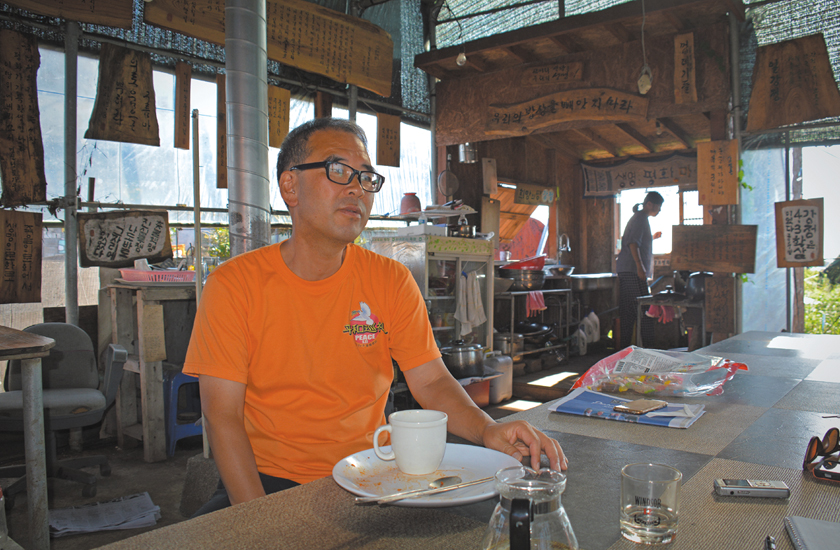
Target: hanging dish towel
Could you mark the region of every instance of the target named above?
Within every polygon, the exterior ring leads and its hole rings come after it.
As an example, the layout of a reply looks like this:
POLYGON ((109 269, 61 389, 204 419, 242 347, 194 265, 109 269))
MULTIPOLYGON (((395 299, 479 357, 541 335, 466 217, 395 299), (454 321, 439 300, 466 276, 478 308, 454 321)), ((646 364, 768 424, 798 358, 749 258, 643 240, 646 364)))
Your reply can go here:
POLYGON ((471 333, 474 327, 481 325, 487 320, 482 301, 480 287, 476 272, 470 272, 465 278, 459 289, 455 317, 461 324, 460 336, 464 336, 471 333))
POLYGON ((530 317, 542 311, 547 309, 544 299, 543 293, 540 291, 530 291, 527 297, 526 302, 527 317, 530 317))

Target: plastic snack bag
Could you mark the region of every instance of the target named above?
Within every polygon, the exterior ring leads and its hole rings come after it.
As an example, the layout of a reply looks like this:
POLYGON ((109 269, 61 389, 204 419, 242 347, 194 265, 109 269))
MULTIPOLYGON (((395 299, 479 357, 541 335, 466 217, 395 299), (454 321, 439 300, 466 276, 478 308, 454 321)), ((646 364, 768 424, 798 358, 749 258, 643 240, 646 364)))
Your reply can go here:
POLYGON ((583 387, 594 391, 619 393, 628 392, 652 396, 678 396, 687 397, 705 395, 718 395, 723 393, 723 385, 734 376, 738 370, 748 370, 747 365, 718 357, 707 356, 691 352, 652 350, 631 346, 597 362, 574 384, 572 389, 583 387))

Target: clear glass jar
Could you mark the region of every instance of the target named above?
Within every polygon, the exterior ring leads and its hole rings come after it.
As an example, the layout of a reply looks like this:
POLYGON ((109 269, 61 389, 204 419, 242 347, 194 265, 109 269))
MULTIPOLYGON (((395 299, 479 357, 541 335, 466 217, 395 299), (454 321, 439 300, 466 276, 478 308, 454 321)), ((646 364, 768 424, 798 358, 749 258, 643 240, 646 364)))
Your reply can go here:
POLYGON ((566 477, 563 473, 545 468, 538 472, 526 467, 513 467, 500 470, 495 477, 496 486, 500 494, 500 502, 496 507, 485 534, 482 544, 483 550, 557 550, 561 549, 578 550, 578 543, 561 500, 561 495, 565 489, 566 477))

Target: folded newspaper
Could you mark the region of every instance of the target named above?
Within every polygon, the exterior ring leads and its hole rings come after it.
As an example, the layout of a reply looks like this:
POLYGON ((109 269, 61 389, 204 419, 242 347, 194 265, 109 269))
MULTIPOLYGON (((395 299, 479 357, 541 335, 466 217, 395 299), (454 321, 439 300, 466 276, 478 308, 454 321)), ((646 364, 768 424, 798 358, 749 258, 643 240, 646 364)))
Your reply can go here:
POLYGON ((153 526, 160 517, 160 508, 152 503, 149 493, 145 492, 115 499, 107 502, 95 503, 69 508, 49 510, 49 523, 50 533, 52 537, 109 530, 129 529, 153 526))
POLYGON ((635 423, 676 428, 689 428, 704 412, 704 404, 678 405, 670 404, 666 407, 643 415, 628 414, 614 411, 614 406, 630 402, 631 400, 589 390, 582 388, 574 389, 569 395, 556 401, 549 406, 550 411, 635 423))

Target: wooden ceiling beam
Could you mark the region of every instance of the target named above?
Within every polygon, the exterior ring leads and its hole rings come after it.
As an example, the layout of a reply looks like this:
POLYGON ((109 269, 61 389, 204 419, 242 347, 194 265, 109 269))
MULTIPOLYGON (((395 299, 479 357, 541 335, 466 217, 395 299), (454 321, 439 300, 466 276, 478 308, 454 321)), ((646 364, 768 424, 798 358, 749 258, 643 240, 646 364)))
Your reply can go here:
POLYGON ((571 130, 601 148, 614 157, 619 156, 614 145, 613 145, 596 134, 590 129, 583 128, 581 129, 571 130))
POLYGON ((631 42, 635 40, 635 36, 628 30, 626 26, 619 22, 611 23, 605 25, 606 28, 621 44, 631 42))
POLYGON ((506 211, 500 211, 500 219, 504 219, 506 220, 518 222, 524 220, 530 219, 530 214, 525 213, 521 213, 506 211))
MULTIPOLYGON (((587 13, 561 18, 537 25, 519 29, 482 38, 464 44, 433 50, 415 56, 415 66, 424 70, 427 65, 446 60, 447 65, 456 58, 462 47, 466 48, 466 55, 487 50, 496 50, 501 47, 525 44, 541 38, 549 38, 564 49, 568 45, 575 51, 580 51, 580 46, 568 40, 568 33, 579 30, 597 28, 612 23, 622 23, 628 20, 636 21, 639 16, 639 7, 637 2, 626 2, 600 11, 587 13)), ((648 17, 653 17, 658 14, 691 10, 700 4, 721 15, 728 11, 734 11, 739 20, 744 21, 744 6, 739 0, 646 0, 646 12, 648 17)))
POLYGON ((663 12, 663 16, 668 23, 676 30, 674 31, 681 33, 688 29, 687 28, 686 24, 678 17, 673 13, 669 11, 663 12))
POLYGON ((501 49, 507 53, 515 57, 519 60, 525 63, 529 62, 534 61, 534 57, 532 53, 520 46, 514 45, 506 46, 501 49))
POLYGON ((474 69, 479 72, 483 73, 488 71, 487 65, 480 60, 477 55, 473 55, 469 56, 466 56, 466 66, 474 69))
POLYGON ((648 139, 629 124, 625 123, 619 123, 614 126, 636 142, 650 153, 654 152, 654 148, 652 144, 648 139))
POLYGON ((673 135, 684 147, 691 149, 695 146, 694 141, 681 126, 671 119, 666 117, 657 119, 661 126, 663 128, 673 135))
POLYGON ((565 141, 556 134, 543 133, 529 136, 529 138, 535 138, 539 139, 538 143, 559 153, 560 154, 576 161, 582 160, 582 155, 576 151, 572 150, 565 141))
POLYGON ((570 36, 564 35, 555 35, 548 38, 556 45, 563 49, 566 54, 571 54, 576 52, 579 48, 577 42, 573 40, 570 36))

